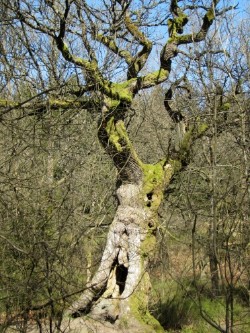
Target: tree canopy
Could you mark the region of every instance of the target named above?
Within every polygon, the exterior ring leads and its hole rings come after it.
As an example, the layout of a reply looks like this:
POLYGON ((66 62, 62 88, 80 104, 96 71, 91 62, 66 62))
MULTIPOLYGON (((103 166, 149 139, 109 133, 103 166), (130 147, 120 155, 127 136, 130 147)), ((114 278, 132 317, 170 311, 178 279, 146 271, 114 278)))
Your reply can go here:
MULTIPOLYGON (((0 118, 2 130, 1 143, 3 153, 2 198, 4 233, 0 235, 8 259, 4 271, 4 284, 9 287, 3 295, 7 326, 13 322, 12 308, 23 316, 24 322, 22 329, 26 330, 30 311, 51 308, 50 330, 55 324, 65 328, 65 317, 82 328, 98 322, 118 331, 126 328, 131 332, 163 332, 163 328, 148 309, 148 298, 151 287, 149 273, 157 244, 156 240, 161 226, 161 211, 166 196, 171 202, 168 212, 175 206, 176 189, 179 197, 178 216, 192 223, 191 237, 193 285, 196 291, 201 314, 211 326, 221 332, 233 333, 233 302, 236 272, 232 267, 238 257, 230 252, 234 232, 243 235, 248 228, 249 176, 248 144, 249 118, 247 111, 249 88, 249 29, 242 24, 235 39, 230 21, 238 7, 219 0, 202 1, 124 0, 40 0, 32 2, 28 0, 3 0, 0 5, 1 24, 0 29, 0 118), (196 262, 200 250, 209 261, 211 291, 214 297, 219 297, 224 289, 226 297, 225 329, 202 310, 196 262), (237 159, 233 153, 228 157, 231 172, 220 173, 219 168, 228 162, 223 156, 223 141, 233 150, 238 143, 241 154, 237 159), (206 235, 204 249, 198 247, 197 221, 202 221, 206 235), (20 286, 20 306, 13 305, 17 302, 10 281, 13 277, 15 281, 24 281, 20 286), (94 238, 93 229, 99 235, 105 226, 109 228, 106 244, 94 238), (150 152, 151 141, 156 141, 157 153, 150 152), (229 208, 230 202, 240 207, 236 212, 229 208), (85 326, 78 318, 89 317, 85 326), (97 249, 100 243, 103 250, 101 258, 97 249), (235 50, 235 44, 241 47, 240 56, 235 50), (97 253, 98 261, 93 268, 93 258, 97 253), (10 272, 12 263, 16 267, 12 277, 10 272), (23 264, 23 269, 18 272, 19 262, 23 264), (142 143, 137 141, 139 131, 142 143), (237 192, 237 200, 232 194, 237 192)), ((240 245, 233 241, 240 254, 245 256, 249 242, 247 237, 241 237, 240 245)), ((37 315, 38 327, 42 327, 37 315)))

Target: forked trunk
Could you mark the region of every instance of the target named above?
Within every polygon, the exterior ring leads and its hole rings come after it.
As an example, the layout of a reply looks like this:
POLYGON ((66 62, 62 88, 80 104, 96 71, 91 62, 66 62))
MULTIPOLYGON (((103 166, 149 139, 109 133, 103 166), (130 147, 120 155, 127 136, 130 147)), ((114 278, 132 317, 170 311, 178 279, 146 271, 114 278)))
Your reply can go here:
MULTIPOLYGON (((99 128, 99 139, 106 151, 111 157, 118 171, 120 185, 117 190, 117 196, 119 203, 115 216, 108 233, 106 246, 98 269, 92 280, 88 284, 86 290, 67 312, 72 317, 78 317, 85 315, 99 321, 112 323, 116 329, 123 328, 130 332, 164 332, 158 321, 148 312, 148 298, 151 285, 147 270, 150 257, 153 255, 156 241, 155 236, 158 225, 158 209, 163 197, 163 192, 169 184, 174 174, 180 171, 188 161, 189 151, 193 141, 197 138, 206 130, 207 126, 193 127, 186 133, 183 125, 183 132, 180 138, 179 149, 164 159, 155 164, 146 164, 142 162, 129 138, 123 120, 123 116, 126 112, 126 108, 122 107, 111 111, 104 107, 102 112, 104 116, 99 128)), ((183 124, 182 117, 173 117, 177 114, 166 104, 166 109, 171 111, 171 115, 176 123, 183 124)))
POLYGON ((155 236, 158 223, 158 216, 157 212, 163 196, 163 191, 169 183, 174 172, 174 166, 165 159, 155 164, 145 164, 140 160, 129 139, 122 120, 115 121, 114 117, 110 117, 100 131, 99 136, 106 150, 112 157, 117 168, 121 184, 117 190, 117 196, 119 203, 115 216, 108 233, 106 245, 99 268, 93 278, 89 283, 86 290, 67 312, 72 317, 78 317, 85 315, 99 321, 113 323, 115 327, 138 328, 144 332, 162 332, 161 326, 148 311, 148 297, 151 286, 147 269, 150 258, 153 254, 155 246, 155 236))

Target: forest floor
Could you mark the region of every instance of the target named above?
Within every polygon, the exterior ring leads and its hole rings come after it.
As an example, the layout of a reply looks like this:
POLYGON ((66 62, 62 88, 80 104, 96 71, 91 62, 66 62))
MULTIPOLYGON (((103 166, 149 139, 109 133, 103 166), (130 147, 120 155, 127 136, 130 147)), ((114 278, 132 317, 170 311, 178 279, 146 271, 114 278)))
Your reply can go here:
MULTIPOLYGON (((120 323, 112 324, 107 322, 105 323, 94 320, 82 318, 68 319, 64 319, 61 323, 59 328, 55 322, 43 322, 40 326, 36 324, 28 324, 25 331, 27 333, 49 333, 53 332, 74 333, 145 333, 145 327, 138 325, 135 323, 129 323, 127 327, 121 327, 120 323)), ((7 328, 4 332, 9 333, 13 333, 22 332, 24 327, 20 328, 18 325, 14 325, 7 328)), ((154 330, 147 330, 147 333, 155 333, 154 330)))

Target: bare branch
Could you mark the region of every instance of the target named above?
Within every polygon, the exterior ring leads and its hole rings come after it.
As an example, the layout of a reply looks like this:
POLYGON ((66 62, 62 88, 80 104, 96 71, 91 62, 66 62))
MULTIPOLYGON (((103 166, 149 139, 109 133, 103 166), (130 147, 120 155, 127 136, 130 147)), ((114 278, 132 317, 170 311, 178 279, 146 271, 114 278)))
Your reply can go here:
POLYGON ((6 241, 9 245, 12 245, 10 246, 19 252, 27 255, 29 254, 28 252, 24 250, 12 243, 9 239, 4 236, 0 234, 0 238, 1 238, 6 241))
POLYGON ((62 39, 65 37, 66 22, 70 9, 70 4, 68 0, 65 0, 65 9, 63 17, 60 20, 60 30, 59 34, 57 38, 62 39))
MULTIPOLYGON (((7 109, 3 110, 0 114, 0 120, 4 114, 5 115, 14 110, 17 109, 21 108, 25 106, 26 107, 30 106, 30 102, 40 97, 49 93, 49 92, 57 90, 57 89, 62 87, 66 85, 64 84, 59 86, 58 86, 47 89, 21 102, 17 103, 12 101, 6 100, 0 100, 0 109, 3 108, 7 108, 5 107, 9 106, 7 109)), ((32 106, 34 105, 33 103, 32 106)))

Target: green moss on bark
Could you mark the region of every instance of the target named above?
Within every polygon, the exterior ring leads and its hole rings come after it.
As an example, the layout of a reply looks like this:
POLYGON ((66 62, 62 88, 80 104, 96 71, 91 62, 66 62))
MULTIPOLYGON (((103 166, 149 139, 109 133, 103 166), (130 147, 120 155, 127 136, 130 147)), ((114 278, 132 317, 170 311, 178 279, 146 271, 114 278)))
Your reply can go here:
POLYGON ((102 34, 97 34, 95 38, 99 41, 105 45, 111 50, 115 53, 119 55, 125 59, 128 64, 130 64, 131 63, 133 59, 129 51, 121 49, 119 49, 115 41, 115 38, 110 36, 109 37, 105 36, 102 34))
POLYGON ((112 143, 115 148, 116 148, 117 152, 122 152, 123 150, 123 149, 119 141, 120 139, 120 137, 117 131, 116 126, 114 122, 114 117, 111 117, 106 126, 106 130, 109 138, 109 142, 112 143))
POLYGON ((214 9, 212 8, 208 9, 208 10, 206 14, 206 18, 207 18, 209 22, 213 21, 213 20, 215 17, 214 9))
POLYGON ((209 126, 205 123, 200 123, 200 125, 198 119, 196 124, 192 126, 191 126, 189 130, 185 133, 183 138, 180 144, 179 151, 179 161, 182 163, 186 164, 189 160, 189 156, 191 148, 195 140, 202 136, 207 130, 209 126))
POLYGON ((142 164, 130 140, 123 121, 121 120, 120 120, 116 122, 115 121, 114 117, 111 117, 107 123, 106 128, 107 133, 109 138, 109 141, 113 144, 119 154, 125 150, 130 151, 131 156, 135 159, 139 166, 140 165, 142 164))
MULTIPOLYGON (((98 71, 98 66, 96 62, 97 61, 91 61, 91 62, 85 59, 72 55, 67 44, 62 40, 61 39, 57 39, 57 45, 63 56, 66 60, 76 64, 77 65, 91 72, 91 74, 99 72, 98 71)), ((99 77, 98 80, 99 82, 99 77)))
POLYGON ((177 15, 174 19, 170 19, 167 21, 169 32, 170 37, 174 38, 179 34, 183 32, 183 28, 186 24, 188 21, 188 17, 185 13, 181 12, 180 12, 178 16, 177 15))
POLYGON ((151 333, 153 332, 158 333, 162 333, 165 331, 164 330, 160 324, 150 313, 148 309, 148 292, 151 286, 149 276, 147 272, 145 272, 140 282, 140 287, 133 293, 129 299, 129 304, 131 312, 131 315, 134 316, 137 321, 143 325, 145 325, 145 333, 151 333))
POLYGON ((161 69, 147 75, 141 78, 138 78, 141 80, 143 88, 144 87, 151 87, 155 85, 165 81, 168 77, 169 75, 169 71, 166 69, 161 68, 161 69))
POLYGON ((133 92, 133 87, 136 83, 136 79, 132 79, 130 80, 118 83, 102 82, 102 84, 103 90, 106 96, 105 97, 105 103, 108 108, 109 112, 110 111, 114 109, 117 109, 121 103, 125 104, 128 106, 132 103, 134 95, 133 92))
POLYGON ((182 166, 182 162, 181 161, 176 159, 177 160, 171 159, 170 158, 169 162, 171 165, 173 169, 174 174, 175 173, 177 173, 181 170, 182 166))
POLYGON ((153 211, 157 211, 162 200, 163 196, 163 191, 165 187, 170 181, 173 175, 174 170, 171 164, 166 164, 166 160, 163 160, 155 164, 142 164, 141 166, 143 173, 143 185, 142 194, 145 205, 149 207, 149 209, 153 211))
POLYGON ((113 95, 115 99, 128 103, 126 104, 131 104, 133 99, 133 95, 132 86, 135 84, 136 80, 137 79, 132 79, 130 80, 118 83, 112 83, 110 87, 112 97, 113 95))
POLYGON ((155 250, 156 242, 156 238, 154 234, 154 232, 156 228, 158 225, 158 221, 154 220, 155 221, 151 220, 153 221, 149 221, 150 226, 147 226, 148 228, 146 236, 141 245, 141 254, 142 258, 146 258, 155 250))

